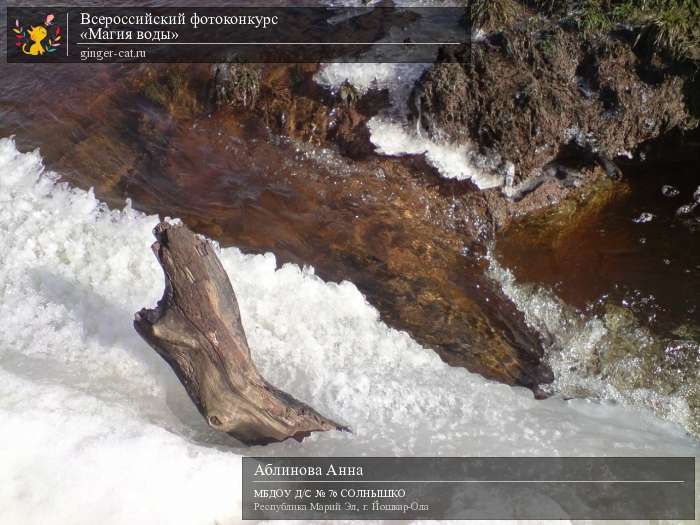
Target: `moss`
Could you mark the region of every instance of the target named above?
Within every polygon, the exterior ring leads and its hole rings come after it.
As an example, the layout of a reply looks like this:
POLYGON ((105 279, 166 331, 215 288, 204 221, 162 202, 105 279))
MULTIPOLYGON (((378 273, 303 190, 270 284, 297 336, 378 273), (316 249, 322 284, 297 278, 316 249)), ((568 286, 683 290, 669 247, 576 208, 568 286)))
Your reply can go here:
POLYGON ((535 0, 535 4, 540 10, 549 15, 554 14, 566 12, 569 7, 569 2, 566 0, 535 0))
POLYGON ((540 34, 540 39, 538 40, 537 45, 540 50, 542 54, 546 59, 550 60, 555 57, 557 48, 560 44, 559 39, 559 34, 555 31, 545 31, 540 34))
MULTIPOLYGON (((594 38, 609 31, 618 23, 631 25, 638 29, 641 35, 650 35, 655 44, 676 58, 687 58, 700 59, 700 0, 520 0, 519 3, 531 7, 548 16, 557 16, 570 20, 589 38, 594 38)), ((474 26, 490 31, 500 29, 511 23, 518 16, 520 5, 514 0, 466 0, 471 6, 472 21, 474 26)))

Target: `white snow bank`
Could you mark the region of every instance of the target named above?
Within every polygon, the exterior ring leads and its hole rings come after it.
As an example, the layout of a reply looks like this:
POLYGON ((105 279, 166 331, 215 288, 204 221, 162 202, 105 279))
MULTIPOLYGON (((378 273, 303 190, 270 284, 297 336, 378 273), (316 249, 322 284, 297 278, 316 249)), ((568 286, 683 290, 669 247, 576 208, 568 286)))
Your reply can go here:
POLYGON ((223 249, 220 255, 236 289, 252 351, 265 377, 330 417, 353 427, 355 434, 331 433, 316 434, 302 444, 292 442, 250 449, 207 429, 169 368, 131 329, 133 313, 145 305, 152 305, 162 294, 162 274, 149 248, 156 219, 131 210, 108 211, 92 194, 55 183, 54 176, 44 171, 39 153, 18 153, 11 138, 0 140, 0 504, 0 523, 15 525, 228 524, 240 519, 240 455, 700 455, 700 446, 677 427, 643 411, 584 401, 534 401, 526 390, 488 382, 461 369, 446 367, 434 353, 419 346, 407 335, 387 328, 351 283, 324 283, 310 271, 289 264, 277 270, 274 255, 248 256, 235 249, 223 249))

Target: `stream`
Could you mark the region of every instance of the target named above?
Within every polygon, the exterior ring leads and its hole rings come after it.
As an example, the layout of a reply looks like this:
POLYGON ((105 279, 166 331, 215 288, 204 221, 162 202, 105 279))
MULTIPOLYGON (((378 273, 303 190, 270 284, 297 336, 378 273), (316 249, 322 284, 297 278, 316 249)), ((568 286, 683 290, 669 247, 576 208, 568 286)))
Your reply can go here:
MULTIPOLYGON (((33 508, 30 523, 69 512, 69 502, 94 482, 89 469, 112 471, 123 458, 144 477, 133 484, 134 493, 175 499, 163 519, 205 523, 200 509, 187 504, 184 490, 197 491, 210 519, 234 521, 226 483, 237 483, 238 454, 319 455, 698 455, 700 451, 700 227, 676 213, 700 184, 696 149, 650 146, 648 162, 622 164, 625 179, 605 203, 572 220, 555 214, 521 218, 497 233, 486 217, 485 192, 499 192, 458 149, 418 136, 401 118, 407 81, 421 72, 415 67, 299 66, 297 84, 291 85, 290 67, 270 64, 265 71, 268 87, 283 87, 300 119, 333 106, 340 82, 353 76, 362 93, 382 100, 367 124, 369 151, 352 159, 304 128, 288 136, 248 111, 214 110, 201 102, 210 74, 208 64, 170 69, 166 66, 66 65, 57 68, 0 63, 0 237, 5 245, 0 260, 0 315, 15 328, 0 336, 2 450, 32 438, 36 455, 5 458, 10 472, 35 472, 48 482, 26 498, 39 502, 62 477, 55 467, 62 458, 83 466, 71 475, 65 501, 33 508), (354 429, 355 435, 314 436, 308 441, 247 450, 204 425, 170 371, 131 330, 132 313, 160 298, 163 279, 148 247, 157 217, 177 218, 221 245, 221 257, 236 290, 254 358, 267 379, 354 429), (174 459, 170 479, 161 488, 148 482, 146 472, 174 459), (55 435, 53 459, 42 440, 55 435), (26 424, 22 410, 30 401, 32 418, 26 424)), ((127 517, 116 511, 106 520, 98 497, 85 505, 106 524, 127 517)), ((11 523, 23 506, 3 504, 0 490, 0 521, 11 523)), ((17 474, 17 494, 30 490, 31 478, 17 474)), ((105 477, 98 488, 104 495, 116 490, 105 477)))

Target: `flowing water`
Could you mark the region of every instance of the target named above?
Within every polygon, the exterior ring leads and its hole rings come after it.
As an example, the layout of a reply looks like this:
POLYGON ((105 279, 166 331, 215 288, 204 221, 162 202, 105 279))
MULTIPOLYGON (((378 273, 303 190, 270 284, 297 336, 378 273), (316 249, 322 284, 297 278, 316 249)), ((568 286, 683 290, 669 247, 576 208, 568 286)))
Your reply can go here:
POLYGON ((630 186, 595 213, 582 213, 582 219, 562 224, 556 217, 525 219, 509 228, 498 241, 493 269, 512 297, 539 329, 552 335, 554 342, 547 356, 555 371, 554 390, 564 395, 598 397, 651 407, 662 416, 687 425, 697 436, 700 432, 700 261, 698 215, 678 213, 693 201, 700 179, 696 166, 700 159, 697 138, 690 138, 685 144, 683 140, 665 141, 644 165, 629 165, 624 169, 630 186))
MULTIPOLYGON (((371 139, 382 154, 356 163, 316 145, 281 138, 236 115, 209 114, 186 97, 165 110, 143 94, 143 82, 158 67, 70 65, 56 68, 0 64, 0 138, 0 163, 0 315, 6 328, 0 336, 0 523, 232 523, 239 518, 240 455, 700 455, 698 433, 698 299, 700 290, 700 253, 693 225, 675 215, 676 208, 691 198, 697 175, 688 162, 657 176, 635 171, 630 191, 553 242, 532 244, 540 225, 518 224, 487 251, 474 193, 496 184, 470 163, 468 148, 437 144, 415 134, 401 117, 406 92, 422 65, 328 66, 318 71, 306 89, 333 89, 348 77, 361 88, 388 89, 391 105, 370 121, 371 139), (162 293, 162 275, 149 249, 155 214, 179 218, 228 247, 219 252, 239 297, 244 325, 260 370, 272 382, 354 430, 355 434, 318 434, 306 441, 248 449, 207 429, 167 366, 137 337, 131 326, 133 312, 156 301, 162 293), (548 400, 536 401, 529 390, 500 384, 444 363, 430 348, 450 362, 454 343, 491 345, 486 350, 532 346, 534 334, 542 334, 555 379, 548 400), (664 183, 678 188, 678 197, 657 197, 664 183)), ((192 78, 207 78, 205 66, 190 70, 192 78)))

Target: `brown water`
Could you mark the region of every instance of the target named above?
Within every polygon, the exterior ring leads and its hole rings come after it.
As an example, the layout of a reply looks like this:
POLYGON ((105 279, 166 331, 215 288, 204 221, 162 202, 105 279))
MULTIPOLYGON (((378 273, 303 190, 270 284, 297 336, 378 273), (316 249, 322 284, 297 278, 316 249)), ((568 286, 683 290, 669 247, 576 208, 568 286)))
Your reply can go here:
MULTIPOLYGON (((415 339, 438 352, 447 362, 508 382, 534 386, 547 378, 547 370, 538 364, 541 348, 538 334, 525 325, 522 315, 494 282, 484 277, 484 250, 489 234, 483 195, 469 183, 443 180, 419 158, 389 158, 372 155, 352 161, 308 142, 302 144, 274 135, 263 121, 236 111, 213 112, 201 102, 209 76, 207 66, 191 66, 187 72, 188 84, 160 92, 156 100, 144 87, 161 73, 158 66, 68 65, 57 67, 1 64, 0 136, 15 135, 20 150, 40 148, 47 165, 77 187, 94 187, 98 198, 119 207, 127 197, 141 211, 182 218, 193 228, 222 242, 251 252, 274 251, 279 261, 313 265, 322 279, 353 281, 390 325, 408 331, 415 339)), ((692 163, 677 164, 648 165, 642 171, 629 169, 631 191, 597 213, 556 235, 541 235, 541 224, 524 222, 511 228, 497 243, 498 258, 522 280, 550 285, 567 303, 593 311, 612 300, 661 332, 699 323, 697 303, 700 293, 700 251, 695 230, 675 218, 674 210, 689 198, 699 182, 692 163), (682 194, 673 200, 660 197, 660 184, 674 184, 682 194), (652 212, 656 219, 643 224, 632 221, 643 212, 652 212)), ((311 109, 324 96, 307 77, 294 97, 307 100, 311 109)))
POLYGON ((544 331, 550 332, 555 342, 546 355, 557 377, 552 389, 565 396, 614 399, 625 403, 650 407, 660 416, 683 423, 695 435, 700 436, 700 224, 698 215, 678 217, 677 209, 693 200, 693 194, 700 184, 698 134, 682 140, 678 137, 656 145, 643 165, 628 162, 624 169, 628 183, 618 187, 608 204, 600 208, 589 202, 573 221, 563 210, 538 218, 526 218, 512 225, 498 239, 496 253, 500 264, 510 269, 520 286, 513 295, 518 303, 544 331))
POLYGON ((696 325, 700 323, 700 213, 678 216, 678 208, 693 202, 693 194, 700 186, 700 138, 692 137, 658 144, 644 164, 629 162, 623 166, 627 181, 627 190, 618 192, 612 203, 595 213, 583 214, 581 219, 555 231, 542 225, 542 220, 516 222, 498 241, 499 259, 523 281, 544 283, 569 304, 598 313, 602 304, 614 303, 629 309, 654 330, 667 333, 684 324, 696 325), (663 196, 663 186, 671 186, 665 192, 671 196, 663 196))
POLYGON ((273 251, 280 261, 314 265, 321 278, 337 281, 348 279, 355 283, 390 325, 409 331, 418 341, 436 350, 448 362, 511 383, 534 386, 547 378, 546 370, 539 366, 540 341, 496 285, 483 276, 483 261, 473 254, 479 240, 479 211, 485 203, 470 184, 442 181, 420 158, 392 159, 373 156, 354 162, 308 144, 302 145, 270 135, 267 126, 256 118, 229 111, 210 113, 195 96, 206 89, 207 66, 188 67, 189 86, 155 99, 144 86, 159 75, 160 68, 65 68, 52 80, 53 94, 44 89, 50 74, 29 67, 13 74, 11 89, 3 90, 2 134, 15 133, 20 150, 40 146, 46 164, 78 187, 94 187, 99 198, 118 207, 129 197, 136 209, 184 219, 191 227, 226 244, 252 252, 273 251))

